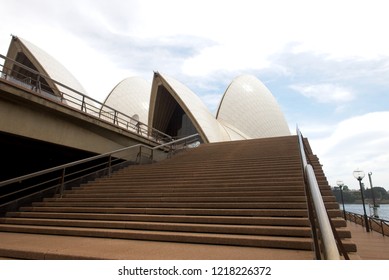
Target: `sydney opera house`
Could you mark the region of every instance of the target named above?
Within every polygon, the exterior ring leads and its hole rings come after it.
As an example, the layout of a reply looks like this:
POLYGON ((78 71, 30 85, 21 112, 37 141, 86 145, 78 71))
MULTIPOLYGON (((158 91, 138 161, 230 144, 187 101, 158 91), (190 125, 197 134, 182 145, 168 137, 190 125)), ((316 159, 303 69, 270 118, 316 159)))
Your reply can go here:
POLYGON ((291 135, 285 117, 273 95, 262 82, 252 75, 241 75, 231 81, 221 98, 215 114, 210 111, 199 96, 181 82, 165 74, 154 72, 151 82, 139 77, 127 77, 114 86, 103 101, 96 100, 64 66, 40 48, 24 39, 12 36, 7 55, 0 55, 0 143, 3 167, 0 176, 0 238, 4 241, 0 246, 0 257, 47 259, 169 259, 176 258, 213 259, 239 256, 243 259, 320 259, 322 254, 326 259, 339 259, 340 255, 356 251, 355 244, 349 240, 350 234, 318 160, 301 134, 291 135), (14 242, 23 233, 24 242, 14 242), (346 246, 337 249, 341 238, 346 246), (340 235, 335 242, 335 226, 340 235))
MULTIPOLYGON (((236 78, 229 85, 221 99, 215 117, 209 110, 198 96, 182 83, 167 75, 155 72, 151 83, 139 77, 129 77, 118 83, 107 96, 101 109, 106 105, 132 117, 133 119, 173 137, 180 137, 189 135, 198 132, 204 143, 290 135, 289 129, 284 116, 275 98, 266 86, 254 76, 248 75, 243 75, 236 78)), ((9 48, 7 57, 12 59, 5 62, 5 69, 15 69, 19 66, 11 61, 16 61, 64 85, 52 84, 50 80, 41 79, 41 86, 47 85, 46 95, 60 99, 61 93, 68 92, 68 87, 82 94, 93 96, 93 93, 87 93, 78 80, 59 62, 40 48, 26 40, 13 35, 9 48)))

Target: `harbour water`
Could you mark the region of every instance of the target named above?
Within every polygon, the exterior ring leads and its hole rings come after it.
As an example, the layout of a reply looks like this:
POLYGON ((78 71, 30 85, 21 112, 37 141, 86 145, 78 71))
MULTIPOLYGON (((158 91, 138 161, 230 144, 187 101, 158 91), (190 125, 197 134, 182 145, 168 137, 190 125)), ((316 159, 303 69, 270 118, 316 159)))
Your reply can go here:
MULTIPOLYGON (((387 220, 389 221, 389 204, 380 204, 380 206, 378 209, 378 214, 380 219, 387 220)), ((346 211, 355 213, 364 215, 363 214, 363 205, 361 204, 345 204, 345 209, 346 211)), ((373 214, 373 210, 372 205, 367 204, 365 205, 366 209, 366 213, 368 216, 372 216, 373 214)), ((342 205, 340 205, 340 209, 342 209, 342 205)))

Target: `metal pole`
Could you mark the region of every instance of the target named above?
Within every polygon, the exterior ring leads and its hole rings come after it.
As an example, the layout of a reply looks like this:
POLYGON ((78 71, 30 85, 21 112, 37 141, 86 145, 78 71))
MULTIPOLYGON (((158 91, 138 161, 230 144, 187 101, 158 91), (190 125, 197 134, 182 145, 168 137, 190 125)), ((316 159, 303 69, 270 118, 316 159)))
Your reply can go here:
POLYGON ((372 193, 373 205, 373 212, 374 217, 379 218, 378 211, 377 212, 378 205, 376 204, 374 192, 372 181, 371 174, 372 176, 372 172, 370 172, 368 173, 370 185, 372 193))
POLYGON ((345 220, 347 220, 346 217, 345 205, 344 204, 343 192, 342 190, 343 186, 339 186, 341 195, 341 198, 343 210, 343 215, 345 220))
POLYGON ((362 184, 361 180, 363 179, 358 179, 360 187, 361 195, 363 206, 364 213, 364 217, 366 228, 366 232, 370 232, 369 226, 368 219, 366 212, 364 196, 363 191, 362 184))
POLYGON ((111 177, 112 167, 112 155, 109 155, 108 164, 108 177, 111 177))
POLYGON ((63 168, 63 170, 61 178, 60 194, 60 198, 62 198, 63 197, 64 187, 65 176, 66 168, 63 168))
POLYGON ((139 165, 143 164, 142 163, 142 146, 138 147, 140 148, 139 151, 139 165))

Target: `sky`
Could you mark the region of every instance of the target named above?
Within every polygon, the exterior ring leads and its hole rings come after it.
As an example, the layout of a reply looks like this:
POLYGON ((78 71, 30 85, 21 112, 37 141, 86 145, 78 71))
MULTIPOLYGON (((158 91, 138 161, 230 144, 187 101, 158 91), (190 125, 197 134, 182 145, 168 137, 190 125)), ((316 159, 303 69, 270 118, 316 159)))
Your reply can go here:
POLYGON ((49 53, 65 66, 81 83, 92 98, 103 101, 116 84, 129 76, 139 76, 151 82, 155 70, 174 78, 186 85, 201 98, 211 112, 215 113, 223 93, 234 78, 242 74, 254 75, 266 85, 279 103, 293 135, 298 126, 304 136, 308 138, 314 152, 319 157, 330 185, 335 186, 337 180, 341 180, 352 189, 358 189, 358 182, 351 174, 358 167, 366 172, 364 183, 369 186, 367 173, 372 172, 373 185, 389 189, 389 52, 387 4, 384 0, 322 1, 288 0, 198 0, 194 1, 172 0, 66 0, 0 0, 1 13, 0 36, 0 53, 6 55, 12 34, 26 39, 49 53))

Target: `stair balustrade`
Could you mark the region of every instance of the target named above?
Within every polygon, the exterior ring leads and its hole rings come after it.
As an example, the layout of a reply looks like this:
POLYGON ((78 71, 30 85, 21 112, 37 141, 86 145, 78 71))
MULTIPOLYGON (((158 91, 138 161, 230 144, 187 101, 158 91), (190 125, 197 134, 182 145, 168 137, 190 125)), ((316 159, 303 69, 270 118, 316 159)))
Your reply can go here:
MULTIPOLYGON (((304 174, 306 181, 308 189, 307 193, 312 202, 314 210, 314 214, 312 210, 310 215, 315 215, 318 225, 319 233, 321 242, 315 241, 315 249, 317 258, 321 258, 321 252, 323 251, 325 259, 334 260, 339 260, 340 256, 336 240, 328 213, 327 212, 314 170, 311 164, 308 163, 304 147, 303 138, 300 130, 297 127, 297 132, 304 174), (323 247, 323 249, 319 247, 323 247)), ((311 222, 313 227, 313 231, 317 231, 314 223, 315 223, 311 216, 311 222)), ((315 238, 318 238, 318 235, 314 232, 313 234, 315 238)))
POLYGON ((189 136, 174 140, 168 143, 161 144, 155 147, 139 144, 123 148, 110 152, 69 163, 47 169, 0 182, 0 214, 18 208, 21 204, 33 201, 39 197, 59 193, 61 197, 65 189, 103 176, 110 176, 113 171, 131 165, 149 163, 159 161, 169 157, 173 154, 198 142, 199 136, 197 133, 189 136))

